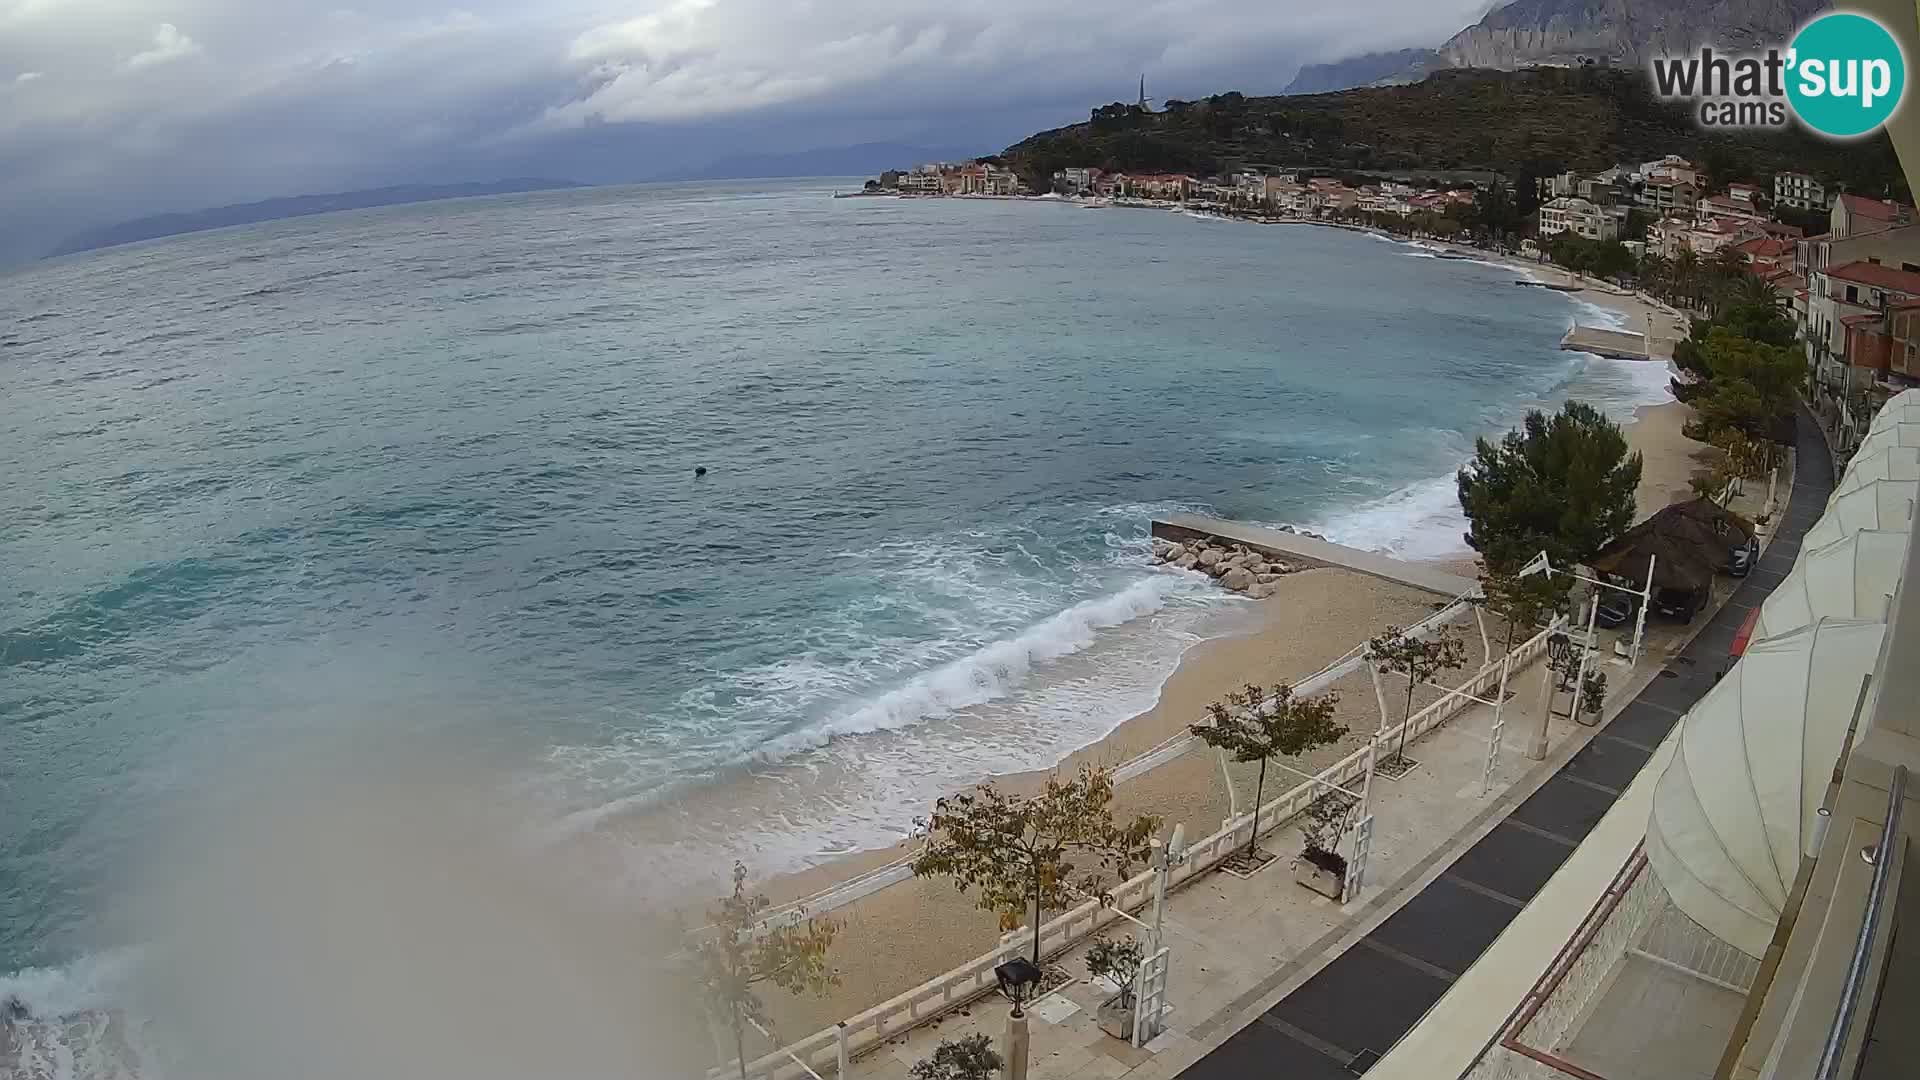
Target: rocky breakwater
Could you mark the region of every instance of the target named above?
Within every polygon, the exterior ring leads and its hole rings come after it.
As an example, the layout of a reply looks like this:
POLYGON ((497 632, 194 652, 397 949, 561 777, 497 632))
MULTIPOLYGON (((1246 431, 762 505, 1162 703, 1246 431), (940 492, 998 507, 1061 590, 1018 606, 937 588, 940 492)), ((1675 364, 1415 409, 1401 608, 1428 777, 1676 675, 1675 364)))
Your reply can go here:
POLYGON ((1253 599, 1264 599, 1274 593, 1275 583, 1283 576, 1294 572, 1299 568, 1242 545, 1204 539, 1194 539, 1182 543, 1156 538, 1153 542, 1153 558, 1156 563, 1207 574, 1217 580, 1223 587, 1253 599))

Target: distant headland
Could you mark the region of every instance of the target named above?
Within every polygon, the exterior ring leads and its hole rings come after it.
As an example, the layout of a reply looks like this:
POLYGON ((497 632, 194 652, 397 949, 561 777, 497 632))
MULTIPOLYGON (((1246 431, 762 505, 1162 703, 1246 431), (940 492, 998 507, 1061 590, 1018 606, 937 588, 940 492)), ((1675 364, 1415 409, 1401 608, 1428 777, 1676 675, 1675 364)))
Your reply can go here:
POLYGON ((335 193, 277 198, 194 211, 153 215, 87 231, 68 239, 51 252, 49 257, 211 229, 340 211, 459 198, 589 186, 571 180, 544 178, 511 178, 494 181, 435 185, 400 185, 335 193))

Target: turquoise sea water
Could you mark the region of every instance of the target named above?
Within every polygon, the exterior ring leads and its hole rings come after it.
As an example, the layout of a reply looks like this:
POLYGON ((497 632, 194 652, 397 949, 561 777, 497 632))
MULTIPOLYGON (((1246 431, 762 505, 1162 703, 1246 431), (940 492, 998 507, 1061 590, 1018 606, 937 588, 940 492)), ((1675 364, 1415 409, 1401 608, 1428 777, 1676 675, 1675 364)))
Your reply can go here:
POLYGON ((831 183, 597 189, 386 209, 204 234, 69 258, 0 278, 0 797, 0 972, 73 960, 116 944, 99 923, 120 866, 228 761, 262 768, 330 739, 402 740, 513 778, 555 835, 631 827, 676 804, 705 808, 678 839, 743 855, 767 871, 899 837, 935 793, 995 771, 1046 766, 1146 706, 1182 650, 1237 600, 1145 561, 1149 516, 1175 508, 1310 527, 1349 542, 1422 557, 1461 548, 1451 477, 1474 439, 1573 392, 1617 411, 1664 398, 1664 373, 1557 351, 1577 307, 1556 293, 1514 287, 1516 272, 1349 232, 1033 202, 831 200, 831 183), (716 793, 748 771, 784 790, 780 813, 729 820, 716 793))

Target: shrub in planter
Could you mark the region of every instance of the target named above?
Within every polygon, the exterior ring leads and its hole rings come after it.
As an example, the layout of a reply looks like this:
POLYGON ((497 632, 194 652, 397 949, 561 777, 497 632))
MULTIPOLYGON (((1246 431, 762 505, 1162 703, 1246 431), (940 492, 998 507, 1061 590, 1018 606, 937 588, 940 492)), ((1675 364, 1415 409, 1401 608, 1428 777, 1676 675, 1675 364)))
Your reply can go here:
POLYGON ((958 1039, 941 1040, 931 1056, 916 1063, 909 1071, 914 1080, 993 1080, 1004 1065, 1003 1058, 993 1049, 991 1037, 985 1034, 977 1034, 958 1039))
POLYGON ((1132 1033, 1135 979, 1144 957, 1144 946, 1131 935, 1118 940, 1104 938, 1097 940, 1089 947, 1086 962, 1089 974, 1095 978, 1104 978, 1118 987, 1118 993, 1099 1007, 1098 1020, 1103 1030, 1117 1038, 1130 1038, 1132 1033))
POLYGON ((1313 890, 1336 900, 1343 894, 1347 860, 1337 852, 1338 846, 1346 831, 1356 800, 1345 792, 1331 791, 1312 802, 1304 813, 1301 827, 1305 842, 1301 861, 1295 864, 1296 880, 1313 890))

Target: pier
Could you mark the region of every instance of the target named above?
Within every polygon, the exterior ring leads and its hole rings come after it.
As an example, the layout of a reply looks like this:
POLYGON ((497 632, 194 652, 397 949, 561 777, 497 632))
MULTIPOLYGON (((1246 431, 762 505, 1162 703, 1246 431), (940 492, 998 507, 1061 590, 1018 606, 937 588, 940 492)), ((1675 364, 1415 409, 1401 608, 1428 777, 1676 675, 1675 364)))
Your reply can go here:
POLYGON ((1240 544, 1291 563, 1343 568, 1453 599, 1478 588, 1478 581, 1431 566, 1410 562, 1284 530, 1185 514, 1153 520, 1151 527, 1152 536, 1177 542, 1202 537, 1240 544))
POLYGON ((1671 359, 1673 342, 1658 338, 1651 339, 1651 350, 1648 335, 1644 334, 1576 325, 1566 334, 1561 343, 1562 350, 1581 351, 1615 359, 1667 361, 1671 359))

